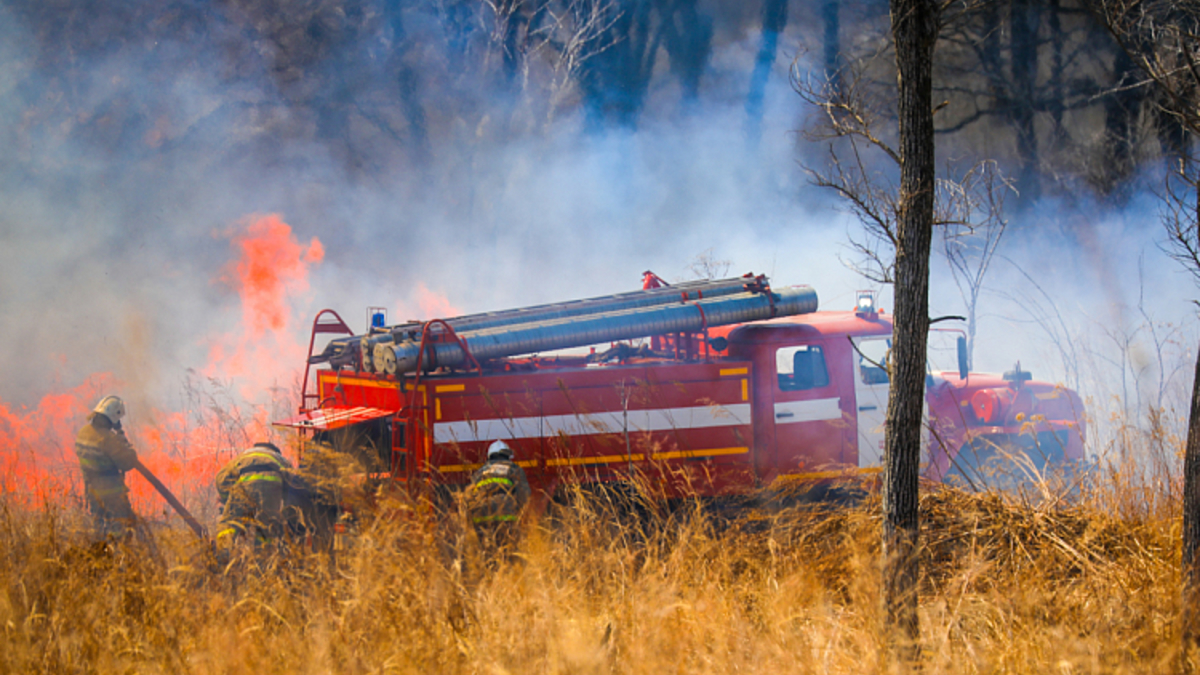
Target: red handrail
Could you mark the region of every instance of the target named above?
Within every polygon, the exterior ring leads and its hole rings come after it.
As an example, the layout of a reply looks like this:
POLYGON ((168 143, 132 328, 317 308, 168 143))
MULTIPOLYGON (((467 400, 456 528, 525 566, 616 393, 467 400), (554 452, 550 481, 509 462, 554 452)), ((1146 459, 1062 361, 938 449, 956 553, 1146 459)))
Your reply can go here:
POLYGON ((326 333, 350 335, 354 335, 354 331, 348 326, 334 310, 328 309, 323 309, 315 316, 311 334, 302 387, 302 397, 299 412, 304 413, 313 409, 308 407, 309 399, 317 399, 317 407, 320 406, 319 391, 312 394, 308 393, 307 385, 312 365, 310 363, 317 333, 326 333), (322 322, 322 317, 327 314, 332 315, 333 321, 322 322))

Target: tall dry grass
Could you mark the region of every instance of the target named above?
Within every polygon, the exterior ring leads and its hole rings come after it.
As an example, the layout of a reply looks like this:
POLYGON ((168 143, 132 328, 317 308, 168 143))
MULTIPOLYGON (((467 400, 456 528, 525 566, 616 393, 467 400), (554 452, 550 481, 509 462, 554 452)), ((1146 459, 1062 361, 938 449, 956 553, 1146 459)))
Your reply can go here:
MULTIPOLYGON (((186 529, 157 527, 148 538, 110 547, 88 545, 82 515, 70 511, 0 509, 0 672, 395 673, 699 673, 762 672, 843 673, 889 672, 882 655, 878 500, 842 508, 766 505, 719 513, 687 502, 670 512, 652 503, 631 518, 629 504, 602 492, 580 495, 529 530, 516 562, 484 565, 461 528, 419 517, 381 518, 365 524, 352 547, 332 557, 294 551, 217 569, 186 529)), ((921 624, 924 673, 1139 673, 1172 672, 1177 667, 1178 523, 1168 511, 1113 508, 1111 490, 1124 488, 1109 475, 1071 501, 930 489, 922 497, 921 624)))

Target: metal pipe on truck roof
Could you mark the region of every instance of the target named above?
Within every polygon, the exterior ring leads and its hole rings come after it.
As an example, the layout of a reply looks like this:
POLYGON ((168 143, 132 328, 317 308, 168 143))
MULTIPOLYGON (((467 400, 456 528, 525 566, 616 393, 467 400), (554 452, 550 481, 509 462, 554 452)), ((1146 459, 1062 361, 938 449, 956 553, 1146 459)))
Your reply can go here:
MULTIPOLYGON (((494 327, 514 325, 676 303, 743 293, 748 284, 766 283, 766 276, 750 274, 743 276, 717 280, 703 280, 684 282, 675 285, 521 308, 453 317, 444 320, 457 332, 474 331, 494 327)), ((405 339, 419 340, 424 322, 411 322, 390 327, 383 332, 339 338, 330 342, 322 355, 327 357, 346 349, 361 349, 362 361, 367 370, 372 370, 375 347, 383 343, 401 342, 405 339)))
MULTIPOLYGON (((462 332, 458 334, 477 360, 519 355, 664 334, 699 331, 707 328, 812 312, 817 310, 817 294, 810 286, 799 286, 771 292, 769 297, 764 293, 744 293, 687 303, 647 307, 462 332)), ((374 355, 377 369, 389 375, 415 371, 421 347, 417 342, 405 341, 399 344, 377 344, 374 355)), ((444 342, 431 345, 432 357, 424 361, 429 367, 462 365, 466 358, 459 344, 444 342)))
POLYGON ((576 300, 494 312, 484 313, 449 319, 447 323, 457 332, 482 330, 487 328, 512 325, 600 313, 606 313, 630 309, 743 293, 747 284, 755 282, 757 277, 748 275, 726 279, 686 282, 676 285, 576 300))
MULTIPOLYGON (((674 286, 662 287, 555 303, 454 317, 444 320, 457 332, 475 330, 591 314, 602 313, 729 295, 745 292, 745 286, 757 279, 752 275, 727 279, 687 282, 674 286)), ((374 344, 382 342, 395 341, 394 336, 409 330, 419 334, 424 322, 413 322, 389 329, 389 332, 366 337, 374 344)))

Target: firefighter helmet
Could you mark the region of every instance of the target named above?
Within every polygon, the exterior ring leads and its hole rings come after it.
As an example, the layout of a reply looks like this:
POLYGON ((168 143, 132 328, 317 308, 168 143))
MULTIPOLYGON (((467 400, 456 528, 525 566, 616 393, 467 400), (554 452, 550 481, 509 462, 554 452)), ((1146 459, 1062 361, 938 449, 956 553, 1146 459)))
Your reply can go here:
POLYGON ((259 448, 268 450, 276 454, 282 455, 281 450, 277 446, 270 442, 257 442, 253 444, 253 448, 259 448))
POLYGON ((101 414, 108 418, 114 424, 119 423, 126 413, 126 408, 124 402, 118 397, 113 395, 109 395, 100 400, 93 410, 94 413, 101 414))
POLYGON ((504 459, 511 460, 513 457, 513 451, 509 445, 502 440, 497 440, 490 445, 488 451, 487 456, 489 460, 498 459, 504 459))
POLYGON ((273 457, 276 464, 281 467, 289 469, 292 468, 291 462, 283 455, 281 450, 274 444, 269 442, 261 441, 255 443, 249 448, 243 451, 243 454, 256 453, 260 455, 265 454, 273 457))

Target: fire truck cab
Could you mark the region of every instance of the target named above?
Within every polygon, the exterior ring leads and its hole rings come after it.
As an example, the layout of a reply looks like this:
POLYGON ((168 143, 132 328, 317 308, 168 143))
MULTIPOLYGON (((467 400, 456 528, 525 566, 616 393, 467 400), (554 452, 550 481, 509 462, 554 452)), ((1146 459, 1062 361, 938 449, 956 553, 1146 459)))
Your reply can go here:
MULTIPOLYGON (((866 475, 879 470, 883 461, 884 427, 890 389, 887 362, 891 347, 892 320, 881 311, 870 311, 822 312, 742 325, 730 331, 728 355, 753 362, 755 372, 753 417, 756 447, 774 457, 767 465, 777 468, 780 477, 793 467, 821 467, 866 475)), ((1083 461, 1086 424, 1083 402, 1075 392, 1060 385, 1032 380, 1029 373, 1018 370, 1002 375, 965 372, 965 354, 956 359, 963 365, 959 371, 930 371, 926 379, 926 433, 921 462, 924 478, 940 482, 949 479, 966 486, 981 487, 1040 477, 1047 468, 1067 466, 1083 461)))

